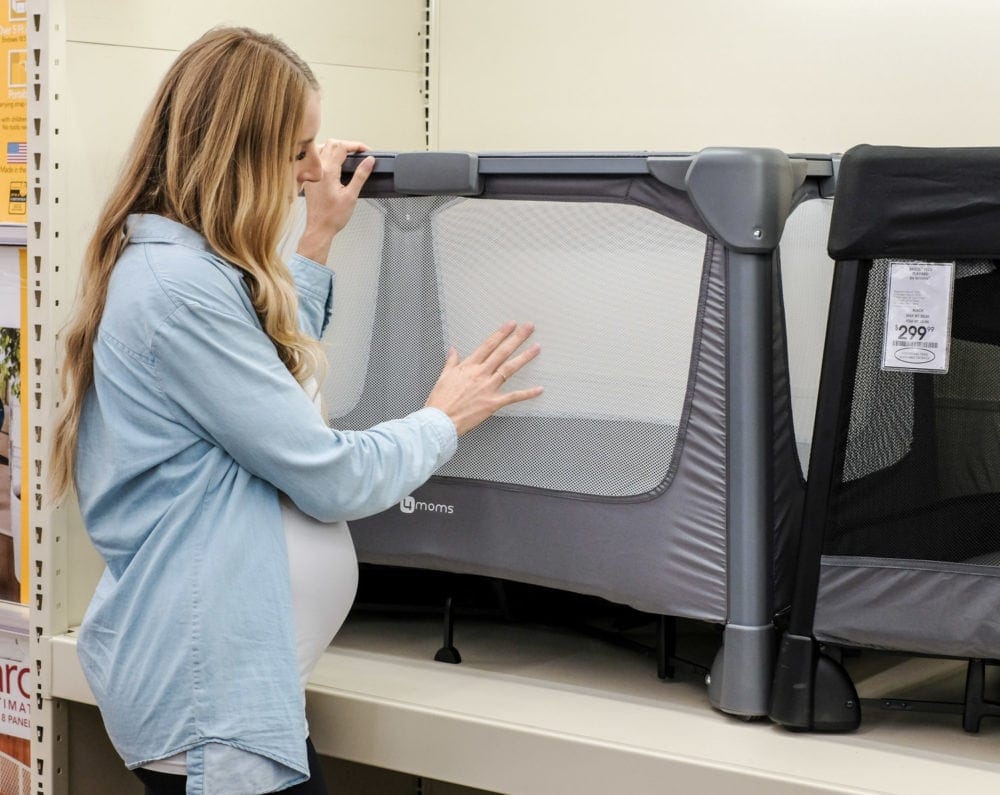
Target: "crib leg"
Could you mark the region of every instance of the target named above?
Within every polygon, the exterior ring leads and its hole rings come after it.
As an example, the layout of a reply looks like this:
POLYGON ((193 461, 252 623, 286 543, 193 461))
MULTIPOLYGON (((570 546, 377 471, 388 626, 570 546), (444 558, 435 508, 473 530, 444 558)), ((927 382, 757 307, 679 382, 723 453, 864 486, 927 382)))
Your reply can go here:
POLYGON ((454 614, 452 597, 446 597, 444 612, 444 645, 436 653, 434 657, 435 661, 443 662, 453 664, 461 663, 461 656, 457 648, 453 645, 454 625, 454 614))
POLYGON ((677 621, 673 616, 659 615, 657 625, 657 669, 658 677, 662 680, 674 678, 676 673, 675 667, 672 663, 676 656, 677 621))
POLYGON ((979 730, 982 717, 1000 717, 1000 703, 989 701, 985 698, 986 661, 982 659, 971 659, 968 666, 963 717, 963 728, 968 732, 976 734, 979 730))

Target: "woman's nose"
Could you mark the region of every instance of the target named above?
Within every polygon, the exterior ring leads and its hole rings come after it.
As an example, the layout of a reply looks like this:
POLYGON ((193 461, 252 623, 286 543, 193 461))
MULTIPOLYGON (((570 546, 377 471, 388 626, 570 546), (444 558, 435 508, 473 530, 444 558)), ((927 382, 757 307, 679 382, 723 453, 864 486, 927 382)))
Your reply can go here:
POLYGON ((301 183, 310 182, 317 182, 323 177, 323 167, 321 158, 318 150, 314 149, 307 157, 299 175, 301 183))

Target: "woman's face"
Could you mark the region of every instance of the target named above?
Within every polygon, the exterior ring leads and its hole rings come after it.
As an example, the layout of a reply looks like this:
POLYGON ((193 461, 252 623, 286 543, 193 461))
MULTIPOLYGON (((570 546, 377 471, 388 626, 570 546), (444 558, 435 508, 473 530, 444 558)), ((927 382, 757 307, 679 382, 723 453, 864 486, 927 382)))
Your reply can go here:
POLYGON ((323 171, 318 145, 316 140, 321 122, 321 102, 318 92, 310 89, 307 94, 305 113, 293 154, 293 176, 297 195, 306 182, 315 182, 321 179, 323 171))

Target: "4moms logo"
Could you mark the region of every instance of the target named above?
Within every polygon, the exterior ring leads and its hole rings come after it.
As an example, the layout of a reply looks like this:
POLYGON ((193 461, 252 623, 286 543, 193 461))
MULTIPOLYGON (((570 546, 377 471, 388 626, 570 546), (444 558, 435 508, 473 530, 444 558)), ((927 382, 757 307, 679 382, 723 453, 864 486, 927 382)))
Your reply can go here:
POLYGON ((454 505, 431 503, 416 500, 411 496, 407 496, 399 503, 401 512, 409 514, 419 511, 448 514, 454 514, 454 505))

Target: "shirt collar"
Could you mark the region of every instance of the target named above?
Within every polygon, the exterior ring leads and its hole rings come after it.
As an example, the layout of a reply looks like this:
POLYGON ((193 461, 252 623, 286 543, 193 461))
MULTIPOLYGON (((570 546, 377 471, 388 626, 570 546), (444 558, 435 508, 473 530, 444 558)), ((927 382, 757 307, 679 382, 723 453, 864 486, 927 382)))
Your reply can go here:
POLYGON ((130 242, 151 242, 174 243, 200 250, 213 251, 205 237, 194 230, 180 223, 159 215, 151 214, 130 214, 126 220, 126 228, 130 242))

